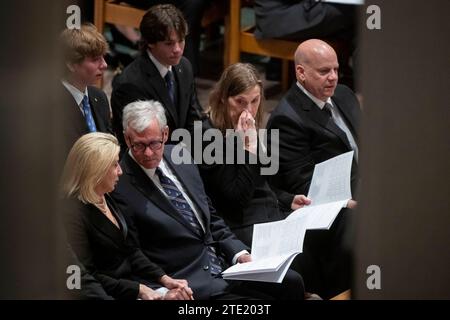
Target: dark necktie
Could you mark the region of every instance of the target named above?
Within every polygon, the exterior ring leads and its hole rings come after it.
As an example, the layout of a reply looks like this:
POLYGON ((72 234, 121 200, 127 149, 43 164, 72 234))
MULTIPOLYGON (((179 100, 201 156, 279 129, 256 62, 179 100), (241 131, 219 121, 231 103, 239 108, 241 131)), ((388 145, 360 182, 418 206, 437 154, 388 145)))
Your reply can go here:
POLYGON ((82 106, 85 118, 86 123, 89 130, 89 132, 97 132, 96 127, 92 114, 91 108, 89 102, 88 96, 86 95, 84 95, 82 102, 82 106))
MULTIPOLYGON (((190 225, 194 228, 197 234, 202 237, 204 234, 203 230, 200 224, 191 207, 181 192, 172 180, 164 174, 160 168, 158 167, 155 172, 158 176, 160 181, 161 186, 163 187, 164 191, 171 202, 184 219, 186 219, 190 225)), ((222 268, 220 264, 220 261, 215 251, 215 248, 211 246, 207 246, 207 250, 210 264, 210 270, 211 274, 216 275, 222 273, 222 268)))
POLYGON ((165 77, 164 77, 168 91, 170 98, 173 104, 175 104, 175 87, 174 78, 173 74, 171 70, 168 70, 168 71, 165 77))
MULTIPOLYGON (((329 117, 344 134, 346 135, 348 143, 355 152, 354 156, 356 161, 358 161, 358 147, 351 133, 348 128, 348 127, 343 121, 343 120, 337 117, 333 117, 332 109, 333 107, 330 103, 326 103, 323 108, 323 111, 327 113, 329 117)), ((337 112, 336 109, 335 112, 337 112)))
POLYGON ((323 111, 327 114, 329 118, 332 118, 332 105, 330 103, 326 103, 323 108, 323 111))

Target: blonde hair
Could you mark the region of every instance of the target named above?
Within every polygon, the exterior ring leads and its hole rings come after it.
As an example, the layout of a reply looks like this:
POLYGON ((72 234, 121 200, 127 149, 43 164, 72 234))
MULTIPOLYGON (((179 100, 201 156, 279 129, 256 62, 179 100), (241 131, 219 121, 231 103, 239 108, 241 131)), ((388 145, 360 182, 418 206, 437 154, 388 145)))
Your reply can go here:
POLYGON ((108 49, 108 44, 103 35, 97 31, 96 27, 92 24, 88 23, 83 25, 78 29, 66 29, 62 32, 60 37, 61 53, 63 56, 64 63, 74 64, 82 62, 87 57, 93 57, 104 56, 108 49))
POLYGON ((257 84, 260 88, 261 96, 260 104, 255 119, 257 128, 260 127, 262 120, 262 110, 261 105, 263 104, 264 96, 262 81, 256 69, 253 65, 246 63, 237 63, 227 67, 223 72, 220 79, 216 84, 209 97, 209 106, 206 112, 209 113, 210 118, 214 126, 220 130, 224 135, 226 129, 230 129, 234 128, 228 109, 228 98, 235 96, 255 87, 257 84))
POLYGON ((115 161, 119 153, 120 149, 117 138, 112 135, 98 132, 86 134, 79 138, 72 147, 66 161, 62 178, 62 188, 64 197, 75 197, 84 203, 95 203, 99 201, 99 197, 95 191, 95 187, 99 184, 115 161))

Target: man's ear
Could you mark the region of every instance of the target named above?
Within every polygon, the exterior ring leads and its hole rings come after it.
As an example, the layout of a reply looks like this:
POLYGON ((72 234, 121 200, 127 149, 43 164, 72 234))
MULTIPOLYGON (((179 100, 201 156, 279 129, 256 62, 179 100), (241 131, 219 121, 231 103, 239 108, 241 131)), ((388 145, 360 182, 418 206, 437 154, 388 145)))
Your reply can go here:
POLYGON ((162 131, 163 135, 163 142, 166 143, 167 139, 168 141, 169 131, 169 127, 166 125, 163 129, 162 131))
POLYGON ((295 68, 296 72, 296 76, 299 81, 299 82, 303 83, 305 80, 305 69, 303 65, 299 64, 297 64, 295 68))

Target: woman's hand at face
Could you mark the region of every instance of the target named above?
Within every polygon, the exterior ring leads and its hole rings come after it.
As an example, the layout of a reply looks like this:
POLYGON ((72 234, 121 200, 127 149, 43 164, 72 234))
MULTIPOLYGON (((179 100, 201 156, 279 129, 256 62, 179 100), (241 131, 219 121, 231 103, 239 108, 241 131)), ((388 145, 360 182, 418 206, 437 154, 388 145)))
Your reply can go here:
POLYGON ((244 149, 256 155, 257 149, 257 133, 255 120, 248 110, 244 110, 241 114, 235 127, 236 131, 241 133, 243 138, 244 144, 244 149))
POLYGON ((237 131, 242 131, 246 132, 248 130, 256 129, 256 125, 255 120, 249 111, 245 110, 244 110, 239 117, 237 125, 235 126, 237 131))

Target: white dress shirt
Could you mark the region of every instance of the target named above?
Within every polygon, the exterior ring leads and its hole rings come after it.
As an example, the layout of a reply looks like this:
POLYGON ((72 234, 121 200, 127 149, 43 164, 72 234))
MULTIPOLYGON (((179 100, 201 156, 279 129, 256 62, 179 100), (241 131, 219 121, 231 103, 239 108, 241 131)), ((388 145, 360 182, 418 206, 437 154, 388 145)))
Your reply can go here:
POLYGON ((356 161, 358 162, 358 147, 355 139, 344 119, 343 116, 337 107, 335 107, 333 103, 331 98, 328 98, 325 102, 319 99, 314 96, 309 92, 297 81, 297 86, 322 110, 327 102, 332 106, 331 111, 333 120, 335 123, 346 135, 351 147, 354 151, 354 156, 356 161))
POLYGON ((147 52, 151 61, 153 62, 161 76, 164 79, 168 71, 172 71, 172 66, 167 67, 162 64, 153 56, 149 50, 147 50, 147 52))
POLYGON ((66 81, 65 80, 61 80, 62 83, 67 90, 68 90, 75 100, 80 109, 80 110, 84 117, 84 113, 82 103, 83 99, 85 95, 89 98, 88 93, 87 86, 85 89, 84 93, 77 88, 72 85, 66 81))

